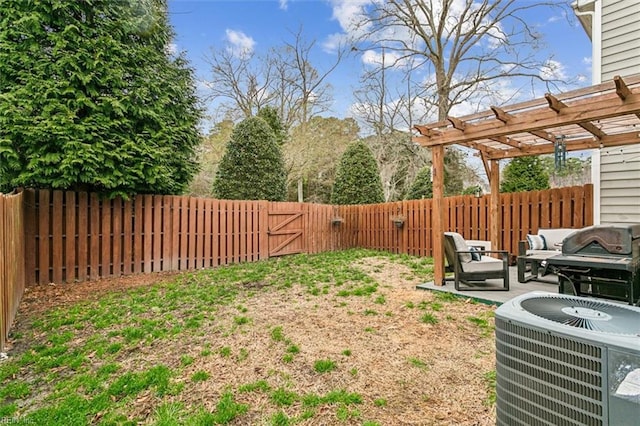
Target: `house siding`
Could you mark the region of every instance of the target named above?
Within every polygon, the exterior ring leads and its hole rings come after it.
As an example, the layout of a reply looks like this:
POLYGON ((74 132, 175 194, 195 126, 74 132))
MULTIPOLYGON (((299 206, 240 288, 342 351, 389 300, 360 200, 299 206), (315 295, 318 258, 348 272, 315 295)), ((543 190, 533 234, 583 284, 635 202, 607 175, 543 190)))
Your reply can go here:
MULTIPOLYGON (((603 149, 600 151, 599 192, 600 214, 599 223, 640 223, 640 144, 620 147, 603 149)), ((640 0, 602 0, 601 55, 600 81, 611 81, 616 75, 627 76, 640 73, 640 0)))
POLYGON ((640 0, 605 0, 602 4, 602 36, 601 81, 608 81, 617 75, 631 75, 640 72, 640 0))

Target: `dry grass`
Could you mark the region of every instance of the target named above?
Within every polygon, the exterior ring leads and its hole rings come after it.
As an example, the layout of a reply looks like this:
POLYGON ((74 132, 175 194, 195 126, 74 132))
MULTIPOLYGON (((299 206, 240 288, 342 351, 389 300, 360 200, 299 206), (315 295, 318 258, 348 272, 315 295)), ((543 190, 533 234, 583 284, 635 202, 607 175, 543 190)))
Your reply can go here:
POLYGON ((490 376, 494 369, 493 308, 461 299, 454 299, 415 289, 415 285, 428 279, 425 269, 411 268, 421 260, 369 252, 351 253, 316 266, 317 274, 289 276, 295 268, 304 268, 306 256, 299 261, 284 260, 266 262, 259 272, 218 275, 212 272, 154 277, 154 298, 147 299, 150 276, 130 277, 66 287, 54 286, 30 291, 20 311, 11 357, 18 370, 12 376, 0 376, 4 384, 27 382, 30 392, 25 396, 4 398, 5 416, 29 420, 45 409, 65 408, 52 382, 43 378, 36 361, 23 358, 38 345, 50 345, 51 333, 74 332, 65 344, 68 350, 81 350, 85 359, 80 366, 61 365, 55 375, 57 381, 76 375, 91 375, 106 365, 115 364, 118 370, 92 391, 85 382, 63 386, 67 391, 74 389, 92 402, 104 391, 113 398, 111 404, 91 406, 79 415, 90 423, 207 424, 202 413, 219 413, 224 396, 232 393, 235 404, 246 404, 246 410, 229 420, 229 424, 372 425, 482 425, 495 423, 490 376), (64 324, 54 329, 44 326, 41 318, 49 318, 52 306, 57 319, 69 310, 87 312, 106 305, 105 300, 125 305, 144 298, 144 309, 132 304, 127 310, 130 320, 116 321, 104 327, 91 315, 83 325, 64 324), (155 366, 166 366, 170 372, 168 390, 161 392, 159 385, 150 385, 130 395, 114 397, 108 386, 125 373, 147 371, 155 366), (175 296, 179 292, 206 295, 209 288, 222 282, 233 284, 233 296, 222 303, 200 302, 175 296), (177 330, 153 338, 127 339, 122 331, 129 326, 143 327, 144 321, 165 321, 159 329, 177 330), (341 393, 353 397, 335 401, 311 404, 311 399, 341 393), (104 345, 121 344, 121 350, 104 354, 97 343, 105 339, 104 345), (364 286, 343 273, 344 268, 364 277, 364 286), (327 361, 332 371, 318 372, 317 361, 327 361), (111 288, 140 286, 137 290, 112 293, 111 288), (340 269, 335 271, 329 265, 341 263, 340 269), (167 406, 176 410, 167 414, 167 406))

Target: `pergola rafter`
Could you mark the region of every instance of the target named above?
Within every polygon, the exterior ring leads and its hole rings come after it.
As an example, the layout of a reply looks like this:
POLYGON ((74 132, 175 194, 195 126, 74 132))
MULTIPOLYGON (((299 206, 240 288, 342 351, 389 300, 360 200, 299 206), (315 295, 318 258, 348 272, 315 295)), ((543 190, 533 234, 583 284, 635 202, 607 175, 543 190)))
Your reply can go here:
POLYGON ((640 143, 640 74, 623 79, 618 76, 609 82, 557 95, 547 94, 542 98, 506 107, 493 107, 488 111, 463 117, 447 117, 446 121, 425 125, 413 126, 418 133, 413 140, 425 147, 433 148, 434 187, 434 241, 435 281, 439 284, 444 276, 443 259, 443 219, 439 210, 435 208, 442 205, 443 188, 438 186, 443 184, 443 147, 449 145, 458 144, 478 151, 485 167, 491 188, 490 208, 492 217, 490 233, 493 246, 499 248, 499 231, 501 225, 498 221, 499 201, 499 159, 555 153, 557 143, 561 142, 566 152, 640 143))

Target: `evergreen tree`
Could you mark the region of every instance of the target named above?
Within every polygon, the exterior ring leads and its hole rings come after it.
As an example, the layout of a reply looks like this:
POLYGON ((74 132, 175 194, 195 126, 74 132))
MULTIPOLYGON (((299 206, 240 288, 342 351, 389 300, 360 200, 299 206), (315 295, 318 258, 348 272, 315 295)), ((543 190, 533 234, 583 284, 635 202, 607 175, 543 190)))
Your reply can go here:
POLYGON ((411 186, 407 195, 406 199, 410 200, 417 199, 428 199, 433 197, 433 189, 431 177, 431 167, 429 166, 421 168, 411 186))
POLYGON ((447 147, 445 152, 444 161, 444 196, 452 196, 461 194, 464 187, 464 178, 470 174, 468 167, 465 162, 465 154, 458 149, 451 147, 447 147))
POLYGON ((239 123, 234 129, 224 155, 220 163, 213 186, 214 197, 224 199, 284 201, 286 194, 286 174, 281 149, 270 126, 260 117, 250 117, 239 123))
POLYGON ((195 93, 193 77, 184 56, 170 54, 168 47, 174 33, 168 24, 166 0, 114 1, 55 0, 51 1, 0 1, 0 150, 0 186, 12 186, 96 191, 112 196, 139 193, 181 193, 196 171, 195 150, 201 140, 197 128, 201 115, 195 93))
POLYGON ((549 177, 538 157, 531 156, 525 157, 517 157, 511 160, 507 166, 503 169, 500 190, 506 193, 549 189, 549 177))
POLYGON ((274 132, 275 139, 279 146, 283 146, 287 139, 287 128, 284 124, 276 109, 270 106, 266 106, 259 110, 257 116, 261 118, 266 121, 274 132))
POLYGON ((383 189, 376 161, 369 147, 361 140, 350 145, 341 157, 332 191, 331 203, 344 205, 353 204, 363 204, 380 203, 384 201, 383 189))

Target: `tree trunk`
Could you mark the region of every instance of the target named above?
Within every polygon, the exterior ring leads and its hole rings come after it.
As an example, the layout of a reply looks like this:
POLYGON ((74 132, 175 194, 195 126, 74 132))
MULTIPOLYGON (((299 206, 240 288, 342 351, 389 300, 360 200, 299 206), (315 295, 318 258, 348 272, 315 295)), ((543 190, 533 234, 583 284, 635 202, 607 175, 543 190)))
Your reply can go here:
POLYGON ((297 186, 298 200, 300 203, 304 202, 303 189, 303 179, 301 178, 299 178, 297 182, 297 186))

